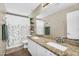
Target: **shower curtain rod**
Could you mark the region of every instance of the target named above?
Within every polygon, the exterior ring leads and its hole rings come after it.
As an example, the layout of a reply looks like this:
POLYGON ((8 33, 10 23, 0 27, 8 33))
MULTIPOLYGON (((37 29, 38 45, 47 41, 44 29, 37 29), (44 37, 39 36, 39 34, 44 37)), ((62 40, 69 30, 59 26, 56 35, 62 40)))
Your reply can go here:
MULTIPOLYGON (((32 18, 33 20, 33 17, 31 17, 27 16, 14 13, 8 12, 6 12, 0 11, 0 13, 8 14, 11 15, 23 17, 28 18, 32 18)), ((35 18, 38 19, 40 18, 35 18)))
POLYGON ((22 15, 18 14, 9 12, 5 12, 5 14, 7 14, 17 16, 28 18, 32 18, 24 15, 22 15))

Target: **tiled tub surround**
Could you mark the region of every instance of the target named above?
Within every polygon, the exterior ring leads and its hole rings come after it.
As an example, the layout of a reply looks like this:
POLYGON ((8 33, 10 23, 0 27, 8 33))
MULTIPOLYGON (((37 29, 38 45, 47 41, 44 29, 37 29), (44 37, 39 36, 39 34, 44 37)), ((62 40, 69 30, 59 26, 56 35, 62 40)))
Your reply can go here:
MULTIPOLYGON (((39 39, 35 39, 32 37, 36 37, 34 36, 28 38, 40 45, 52 52, 56 54, 56 55, 63 56, 79 56, 79 46, 74 45, 66 43, 67 42, 63 43, 60 43, 60 45, 62 45, 66 47, 68 48, 64 51, 60 51, 62 50, 57 49, 46 44, 47 43, 53 41, 51 42, 56 42, 54 41, 56 40, 52 39, 53 40, 42 37, 39 37, 39 39)), ((72 43, 73 43, 73 42, 72 41, 72 43)))

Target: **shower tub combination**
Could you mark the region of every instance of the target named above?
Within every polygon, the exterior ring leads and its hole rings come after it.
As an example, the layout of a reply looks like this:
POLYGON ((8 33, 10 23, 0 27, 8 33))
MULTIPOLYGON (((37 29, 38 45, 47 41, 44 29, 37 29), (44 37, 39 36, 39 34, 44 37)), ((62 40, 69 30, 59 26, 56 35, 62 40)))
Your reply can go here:
POLYGON ((6 36, 7 34, 6 43, 6 49, 10 49, 22 46, 22 48, 27 48, 28 38, 27 37, 30 33, 30 22, 29 18, 26 18, 13 15, 8 15, 8 14, 4 17, 6 17, 5 21, 6 29, 6 36))

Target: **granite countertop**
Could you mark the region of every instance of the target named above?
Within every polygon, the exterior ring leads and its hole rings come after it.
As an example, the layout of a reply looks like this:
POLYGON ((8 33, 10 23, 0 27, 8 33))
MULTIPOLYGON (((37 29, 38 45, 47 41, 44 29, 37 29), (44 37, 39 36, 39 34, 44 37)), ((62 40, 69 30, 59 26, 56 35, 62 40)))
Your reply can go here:
POLYGON ((66 47, 68 48, 64 51, 62 51, 56 48, 50 46, 45 43, 47 43, 53 41, 51 42, 55 42, 55 40, 53 38, 52 40, 47 38, 41 37, 38 38, 40 39, 33 39, 35 38, 32 38, 36 36, 33 36, 29 37, 31 40, 42 46, 52 52, 59 56, 79 56, 79 46, 74 45, 66 43, 67 42, 63 43, 58 43, 66 47))

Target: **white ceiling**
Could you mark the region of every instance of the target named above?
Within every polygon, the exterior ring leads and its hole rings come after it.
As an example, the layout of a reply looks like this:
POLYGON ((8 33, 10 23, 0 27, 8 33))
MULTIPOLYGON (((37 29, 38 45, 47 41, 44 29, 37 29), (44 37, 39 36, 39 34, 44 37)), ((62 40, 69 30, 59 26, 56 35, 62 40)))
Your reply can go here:
POLYGON ((40 4, 38 3, 5 3, 5 7, 7 12, 16 13, 17 14, 26 15, 26 16, 30 15, 35 8, 40 4))
POLYGON ((69 7, 75 4, 76 3, 52 3, 54 4, 50 4, 44 8, 43 7, 43 11, 36 17, 39 18, 43 18, 47 16, 55 13, 59 11, 69 7))

